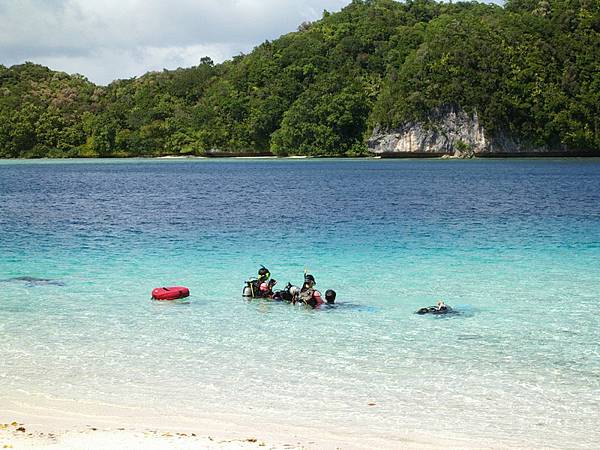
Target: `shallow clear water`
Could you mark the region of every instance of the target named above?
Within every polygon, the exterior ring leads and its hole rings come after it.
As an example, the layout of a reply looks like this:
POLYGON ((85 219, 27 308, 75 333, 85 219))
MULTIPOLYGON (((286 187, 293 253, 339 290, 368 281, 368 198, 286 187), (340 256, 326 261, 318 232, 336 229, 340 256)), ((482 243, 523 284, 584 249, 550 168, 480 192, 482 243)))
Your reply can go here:
POLYGON ((547 160, 424 161, 352 160, 161 160, 0 162, 0 279, 28 276, 61 281, 55 284, 0 280, 0 399, 35 395, 145 408, 182 415, 229 411, 294 424, 301 417, 316 417, 323 428, 363 430, 386 437, 400 430, 416 430, 439 436, 462 436, 512 445, 593 448, 600 442, 600 233, 600 160, 547 160), (339 308, 316 311, 263 302, 245 303, 241 297, 242 282, 254 274, 263 263, 280 283, 300 283, 305 266, 315 275, 321 292, 331 287, 338 292, 339 308), (149 300, 152 287, 183 284, 191 289, 190 302, 164 303, 149 300), (440 297, 461 313, 451 317, 417 316, 414 310, 434 303, 440 297))

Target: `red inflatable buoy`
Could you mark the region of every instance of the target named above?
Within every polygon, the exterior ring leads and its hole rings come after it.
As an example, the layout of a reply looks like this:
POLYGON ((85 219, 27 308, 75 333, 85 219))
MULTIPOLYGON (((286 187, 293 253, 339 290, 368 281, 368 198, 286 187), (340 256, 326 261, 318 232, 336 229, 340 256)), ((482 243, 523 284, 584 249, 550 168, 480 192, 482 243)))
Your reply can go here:
POLYGON ((156 300, 173 300, 187 297, 191 294, 187 287, 177 286, 172 287, 166 287, 156 288, 152 290, 152 298, 156 300))

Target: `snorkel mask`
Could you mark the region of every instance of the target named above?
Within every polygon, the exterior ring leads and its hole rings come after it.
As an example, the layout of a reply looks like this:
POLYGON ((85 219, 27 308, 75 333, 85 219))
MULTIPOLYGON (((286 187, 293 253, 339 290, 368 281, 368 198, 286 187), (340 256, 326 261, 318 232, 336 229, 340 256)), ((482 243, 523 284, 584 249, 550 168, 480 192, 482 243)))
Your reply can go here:
POLYGON ((259 269, 258 274, 260 279, 268 280, 270 278, 270 274, 269 270, 265 267, 261 265, 261 269, 259 269))
POLYGON ((304 283, 307 284, 316 285, 316 282, 314 276, 310 274, 306 274, 304 278, 304 283))

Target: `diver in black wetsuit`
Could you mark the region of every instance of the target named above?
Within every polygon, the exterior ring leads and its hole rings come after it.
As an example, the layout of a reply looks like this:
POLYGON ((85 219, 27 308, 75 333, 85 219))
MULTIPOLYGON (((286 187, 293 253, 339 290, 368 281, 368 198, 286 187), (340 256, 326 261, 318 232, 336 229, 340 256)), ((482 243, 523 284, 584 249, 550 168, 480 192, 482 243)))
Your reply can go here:
POLYGON ((335 305, 336 293, 334 290, 330 289, 328 289, 325 293, 326 304, 329 305, 335 305))
POLYGON ((274 292, 272 299, 276 301, 284 301, 292 303, 294 302, 301 289, 295 286, 288 282, 287 286, 283 290, 279 290, 274 292))
POLYGON ((246 282, 246 286, 243 291, 244 297, 257 298, 271 298, 273 295, 273 288, 277 282, 276 280, 270 278, 270 272, 266 267, 262 266, 258 271, 258 278, 250 280, 246 282))
POLYGON ((423 315, 428 313, 437 315, 446 314, 454 312, 452 308, 445 304, 443 300, 437 302, 436 306, 424 307, 416 311, 416 314, 423 315))
POLYGON ((297 297, 297 303, 303 303, 308 306, 314 309, 319 307, 323 302, 320 292, 314 288, 316 281, 313 275, 305 273, 304 282, 297 297))

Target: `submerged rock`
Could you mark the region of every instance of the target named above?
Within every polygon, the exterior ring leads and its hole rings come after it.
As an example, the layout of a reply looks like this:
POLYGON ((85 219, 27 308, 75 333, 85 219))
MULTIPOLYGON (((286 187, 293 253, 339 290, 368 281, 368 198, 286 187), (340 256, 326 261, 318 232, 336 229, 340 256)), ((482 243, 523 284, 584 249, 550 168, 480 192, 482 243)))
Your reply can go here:
POLYGON ((20 282, 24 283, 28 286, 43 286, 50 285, 59 286, 63 286, 66 284, 59 280, 39 278, 28 276, 22 276, 20 277, 16 277, 0 280, 0 282, 20 282))

